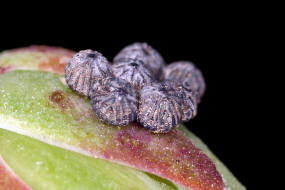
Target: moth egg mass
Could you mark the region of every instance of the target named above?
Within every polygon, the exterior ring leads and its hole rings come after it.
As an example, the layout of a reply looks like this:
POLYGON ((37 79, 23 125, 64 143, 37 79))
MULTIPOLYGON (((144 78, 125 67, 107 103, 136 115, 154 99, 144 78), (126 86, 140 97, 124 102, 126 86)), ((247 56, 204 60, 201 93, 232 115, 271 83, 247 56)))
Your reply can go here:
POLYGON ((205 91, 205 82, 202 73, 193 63, 185 61, 174 62, 166 66, 162 57, 157 51, 146 43, 134 43, 122 49, 115 57, 111 65, 101 53, 89 49, 80 51, 73 55, 65 67, 65 76, 66 82, 74 91, 85 96, 90 97, 92 108, 100 120, 111 125, 124 126, 134 121, 136 121, 149 130, 155 133, 167 133, 172 129, 177 127, 181 121, 187 121, 193 118, 197 113, 197 105, 205 91))

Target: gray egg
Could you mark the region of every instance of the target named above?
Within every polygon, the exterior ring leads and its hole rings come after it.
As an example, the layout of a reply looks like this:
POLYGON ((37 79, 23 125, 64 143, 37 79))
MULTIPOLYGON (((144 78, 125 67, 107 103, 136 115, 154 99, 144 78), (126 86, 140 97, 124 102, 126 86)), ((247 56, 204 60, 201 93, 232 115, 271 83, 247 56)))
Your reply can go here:
POLYGON ((151 71, 156 79, 160 79, 160 77, 162 73, 163 68, 165 65, 165 63, 162 57, 158 52, 157 50, 156 50, 146 43, 140 43, 139 42, 129 45, 124 48, 114 57, 113 62, 114 63, 123 58, 129 58, 138 59, 142 60, 145 64, 145 67, 151 71))
POLYGON ((184 88, 189 90, 193 94, 195 95, 197 102, 200 102, 200 100, 203 95, 204 94, 206 85, 205 86, 205 81, 201 72, 193 63, 186 61, 177 61, 179 62, 174 62, 166 66, 163 71, 163 77, 165 80, 169 80, 176 81, 182 84, 184 88))
POLYGON ((99 83, 95 85, 92 91, 91 96, 91 105, 94 111, 99 118, 101 120, 109 124, 115 125, 124 126, 135 120, 137 115, 138 102, 137 99, 137 94, 134 88, 126 81, 121 79, 113 78, 106 78, 106 79, 99 81, 99 83))
POLYGON ((181 120, 185 122, 185 121, 189 121, 191 119, 196 116, 197 112, 197 102, 195 96, 192 92, 191 90, 187 89, 181 84, 179 82, 168 80, 167 80, 162 83, 162 84, 167 92, 168 96, 169 96, 176 100, 181 106, 181 120))
POLYGON ((152 74, 145 66, 143 61, 138 59, 128 58, 122 58, 118 60, 112 65, 113 72, 115 76, 115 77, 126 80, 128 82, 135 88, 137 89, 141 89, 144 85, 148 85, 150 83, 155 79, 152 78, 154 78, 152 74))
POLYGON ((171 129, 176 127, 181 121, 182 117, 182 113, 181 109, 182 103, 179 98, 172 96, 176 93, 173 92, 173 95, 168 93, 169 88, 162 84, 158 83, 152 83, 151 85, 145 86, 141 89, 140 94, 139 106, 138 115, 137 119, 139 123, 147 129, 155 133, 168 133, 171 129))
POLYGON ((74 55, 66 65, 65 68, 65 76, 67 84, 75 91, 81 94, 86 96, 90 96, 91 86, 99 80, 104 78, 113 76, 111 68, 106 58, 100 53, 96 51, 88 50, 82 50, 74 55))

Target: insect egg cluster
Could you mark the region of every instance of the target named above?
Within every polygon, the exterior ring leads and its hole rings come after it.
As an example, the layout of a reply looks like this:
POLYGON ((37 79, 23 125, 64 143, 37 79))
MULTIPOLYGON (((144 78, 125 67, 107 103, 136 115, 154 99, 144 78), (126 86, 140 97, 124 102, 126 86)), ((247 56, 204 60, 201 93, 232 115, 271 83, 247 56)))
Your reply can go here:
POLYGON ((100 53, 92 50, 84 50, 75 54, 66 65, 65 70, 65 77, 68 85, 76 92, 90 98, 92 108, 100 120, 113 125, 125 126, 131 122, 136 121, 140 123, 145 128, 155 133, 166 133, 178 126, 179 122, 187 121, 194 117, 197 113, 197 105, 200 101, 205 91, 205 84, 201 71, 197 69, 193 63, 185 61, 176 62, 166 65, 160 54, 153 48, 146 43, 134 43, 122 49, 115 57, 112 64, 100 53))

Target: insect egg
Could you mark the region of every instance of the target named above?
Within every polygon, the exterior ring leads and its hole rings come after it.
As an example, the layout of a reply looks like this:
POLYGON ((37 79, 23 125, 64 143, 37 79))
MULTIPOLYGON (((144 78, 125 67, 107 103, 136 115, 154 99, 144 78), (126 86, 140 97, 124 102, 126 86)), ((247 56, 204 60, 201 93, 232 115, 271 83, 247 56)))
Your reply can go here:
POLYGON ((176 127, 181 120, 182 116, 181 111, 181 102, 179 102, 178 98, 168 94, 167 88, 163 85, 159 83, 153 83, 150 85, 144 86, 140 92, 140 96, 138 116, 137 118, 138 122, 142 124, 146 128, 156 133, 165 133, 170 131, 171 129, 176 127))
POLYGON ((145 63, 145 67, 150 70, 157 79, 160 79, 160 76, 162 72, 163 68, 165 64, 163 59, 161 55, 156 50, 146 43, 137 43, 139 42, 132 44, 127 46, 120 51, 114 58, 114 62, 123 58, 128 58, 139 59, 143 61, 145 63))
POLYGON ((195 97, 192 92, 192 91, 189 90, 184 88, 179 82, 167 80, 162 83, 162 84, 167 92, 169 96, 176 100, 181 106, 181 120, 183 121, 187 121, 194 117, 197 113, 197 105, 195 97))
POLYGON ((106 58, 100 53, 95 51, 89 50, 82 50, 74 55, 66 65, 65 68, 65 76, 67 84, 74 90, 83 95, 88 96, 90 95, 91 86, 94 85, 91 83, 95 82, 100 79, 112 76, 111 68, 106 58))
POLYGON ((93 88, 91 98, 91 104, 93 109, 98 117, 103 121, 110 124, 115 125, 123 126, 128 124, 136 119, 138 103, 137 100, 137 95, 136 90, 132 88, 130 84, 124 80, 115 78, 107 78, 100 81, 98 85, 93 88))
POLYGON ((112 65, 113 72, 116 77, 128 81, 134 88, 139 89, 140 89, 145 85, 149 84, 153 79, 152 73, 144 66, 144 62, 140 60, 136 59, 128 58, 122 58, 118 60, 112 65))
POLYGON ((205 82, 203 76, 201 72, 198 68, 196 68, 194 64, 190 62, 184 61, 178 61, 180 62, 175 62, 170 64, 164 68, 164 79, 167 80, 172 80, 181 83, 184 88, 189 90, 193 94, 194 94, 197 100, 197 102, 199 102, 205 91, 205 82))

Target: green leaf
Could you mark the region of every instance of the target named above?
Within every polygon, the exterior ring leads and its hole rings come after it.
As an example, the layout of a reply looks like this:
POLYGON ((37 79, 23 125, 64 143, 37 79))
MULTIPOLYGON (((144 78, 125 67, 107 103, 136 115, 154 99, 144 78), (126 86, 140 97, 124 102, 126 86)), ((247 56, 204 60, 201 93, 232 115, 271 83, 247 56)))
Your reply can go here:
POLYGON ((89 156, 101 158, 132 167, 160 176, 182 185, 195 189, 223 189, 223 182, 212 161, 185 136, 178 130, 173 130, 169 133, 165 134, 153 134, 135 123, 122 127, 110 126, 99 121, 91 108, 89 101, 79 96, 70 90, 66 85, 61 82, 59 75, 45 72, 35 71, 22 71, 16 70, 0 75, 0 91, 2 95, 0 97, 0 127, 9 130, 32 137, 50 144, 75 151, 89 156))
MULTIPOLYGON (((28 155, 41 160, 41 152, 49 152, 53 161, 49 162, 52 166, 68 166, 75 165, 80 162, 77 156, 82 157, 83 164, 89 162, 83 159, 92 160, 94 167, 84 169, 86 173, 98 170, 97 172, 107 169, 111 172, 104 176, 107 183, 120 185, 121 179, 108 181, 110 176, 120 176, 121 170, 131 171, 132 175, 136 177, 134 183, 126 182, 125 187, 130 187, 134 184, 150 184, 148 188, 178 189, 182 187, 162 178, 196 189, 223 189, 222 175, 227 188, 234 189, 245 189, 234 177, 224 165, 215 157, 201 141, 182 126, 166 135, 152 134, 136 124, 132 124, 126 127, 118 127, 107 125, 98 120, 91 108, 88 100, 72 92, 66 85, 63 78, 64 70, 64 65, 73 52, 65 49, 43 46, 31 46, 31 47, 8 51, 0 54, 0 127, 16 133, 13 133, 0 129, 0 139, 2 134, 2 142, 10 138, 18 145, 26 145, 25 150, 32 149, 29 153, 17 154, 12 155, 4 146, 0 146, 0 156, 5 153, 5 160, 12 169, 26 181, 37 184, 46 180, 48 175, 54 176, 49 170, 41 176, 41 169, 37 178, 26 179, 28 174, 20 174, 31 171, 37 173, 32 167, 28 169, 19 163, 31 159, 24 157, 28 155), (69 157, 70 163, 62 159, 61 155, 75 155, 74 159, 69 157), (12 71, 17 69, 28 70, 42 70, 57 73, 57 74, 35 71, 12 71), (20 133, 35 138, 24 137, 20 133), (150 172, 154 174, 145 173, 142 171, 150 172), (198 148, 202 149, 203 153, 198 148), (209 159, 206 154, 212 159, 209 159), (130 167, 120 165, 126 165, 130 167)), ((77 169, 71 169, 71 176, 64 174, 70 170, 66 169, 56 173, 62 177, 61 181, 74 179, 77 169)), ((55 189, 61 189, 58 183, 55 189)), ((53 184, 49 179, 46 183, 53 184)), ((17 150, 14 146, 10 150, 17 150)))
POLYGON ((164 189, 185 189, 182 187, 176 186, 170 182, 135 169, 113 163, 100 159, 96 159, 77 153, 46 144, 34 139, 21 135, 1 129, 0 130, 0 154, 6 162, 20 178, 24 181, 34 190, 44 190, 48 189, 59 190, 89 190, 99 189, 97 190, 138 189, 144 190, 151 189, 155 190, 164 189))

